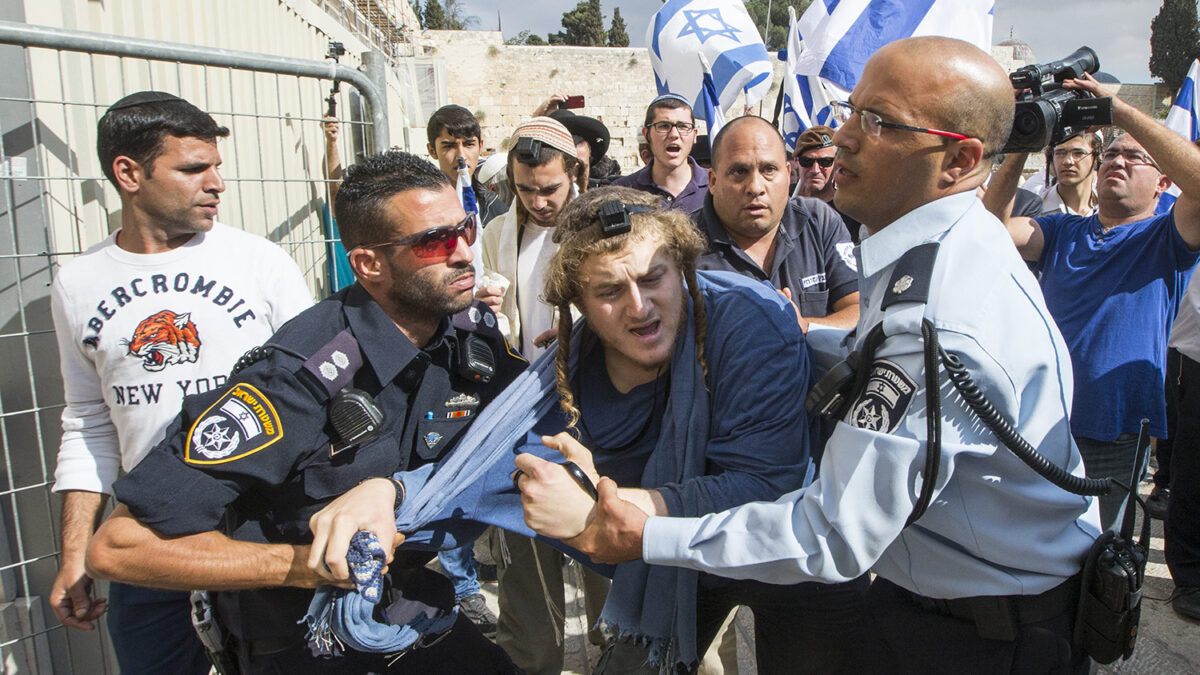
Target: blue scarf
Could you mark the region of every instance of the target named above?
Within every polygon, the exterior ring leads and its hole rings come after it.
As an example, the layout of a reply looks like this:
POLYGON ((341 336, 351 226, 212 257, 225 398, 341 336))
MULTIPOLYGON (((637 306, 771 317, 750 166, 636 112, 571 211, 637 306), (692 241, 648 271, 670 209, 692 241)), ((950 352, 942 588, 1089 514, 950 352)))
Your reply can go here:
MULTIPOLYGON (((447 549, 474 538, 485 525, 494 525, 527 536, 538 537, 524 523, 519 494, 511 485, 512 459, 519 452, 531 452, 551 461, 561 461, 561 455, 541 444, 540 435, 562 430, 554 368, 555 348, 550 348, 484 409, 464 436, 431 473, 421 470, 396 475, 404 480, 409 495, 397 514, 397 531, 407 532, 405 547, 447 549)), ((619 637, 649 645, 652 664, 696 664, 696 605, 698 573, 687 569, 647 565, 641 560, 612 567, 594 565, 584 556, 556 540, 542 539, 614 579, 600 624, 619 637)), ((655 449, 644 468, 641 486, 650 489, 704 475, 709 425, 709 394, 697 356, 694 313, 687 295, 687 318, 671 362, 669 407, 655 449)), ((331 635, 361 651, 391 653, 410 648, 429 626, 381 624, 372 618, 373 603, 366 596, 375 580, 370 576, 353 591, 323 587, 315 595, 307 616, 310 645, 317 653, 333 653, 331 635)), ((681 485, 678 493, 685 511, 697 512, 700 495, 681 485)), ((579 323, 572 338, 572 370, 588 329, 579 323)), ((353 541, 351 556, 362 556, 370 536, 353 541)), ((702 294, 715 280, 698 275, 702 294)), ((604 458, 597 458, 597 470, 604 475, 604 458)))

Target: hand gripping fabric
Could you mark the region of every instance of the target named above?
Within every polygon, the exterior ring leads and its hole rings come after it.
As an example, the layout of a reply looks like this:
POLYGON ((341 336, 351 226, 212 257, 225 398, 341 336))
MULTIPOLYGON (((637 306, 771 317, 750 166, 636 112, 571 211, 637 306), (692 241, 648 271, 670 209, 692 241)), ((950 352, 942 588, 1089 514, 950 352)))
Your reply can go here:
MULTIPOLYGON (((406 533, 406 547, 455 548, 462 533, 478 534, 481 522, 529 536, 535 536, 524 523, 519 494, 511 485, 512 459, 516 452, 531 452, 555 462, 562 457, 541 444, 536 430, 543 418, 556 413, 557 397, 554 363, 556 349, 550 348, 486 407, 467 432, 424 482, 420 471, 396 474, 405 483, 408 497, 397 513, 397 530, 406 533)), ((607 569, 614 582, 600 620, 610 632, 649 645, 653 664, 694 664, 696 660, 695 610, 698 572, 681 568, 653 566, 637 561, 607 569)), ((655 450, 642 473, 643 488, 678 482, 682 508, 696 510, 700 496, 687 480, 704 474, 709 424, 709 398, 694 339, 682 339, 674 352, 670 371, 672 395, 655 450)), ((414 646, 417 639, 405 627, 383 626, 370 617, 374 607, 360 592, 322 587, 309 607, 310 646, 329 642, 332 635, 359 650, 392 653, 414 646), (361 646, 374 639, 375 648, 361 646)), ((744 281, 700 272, 698 279, 701 295, 744 281)), ((595 340, 595 335, 577 325, 571 344, 572 370, 584 339, 595 340)), ((687 323, 680 334, 694 336, 694 314, 687 295, 687 323)), ((555 540, 544 540, 591 566, 587 557, 555 540)), ((598 457, 598 471, 605 473, 603 461, 598 457)))
MULTIPOLYGON (((463 509, 454 505, 466 491, 487 473, 511 467, 513 450, 532 426, 556 404, 554 358, 557 350, 551 348, 507 387, 482 413, 455 447, 436 465, 427 465, 415 471, 395 474, 405 483, 407 497, 397 513, 397 531, 412 533, 412 543, 432 545, 437 548, 454 548, 454 544, 446 540, 446 531, 432 527, 422 528, 446 512, 460 515, 463 509)), ((372 616, 382 594, 382 571, 385 554, 375 536, 361 531, 352 538, 347 557, 357 587, 352 591, 323 585, 315 594, 306 616, 309 646, 315 655, 339 655, 341 645, 361 652, 395 653, 414 647, 423 635, 438 635, 452 627, 457 617, 454 610, 432 619, 424 615, 407 624, 398 626, 379 622, 372 616)), ((513 512, 510 506, 504 521, 511 524, 513 512)), ((517 521, 522 521, 518 499, 515 514, 517 521)), ((523 533, 533 536, 526 528, 523 533)))

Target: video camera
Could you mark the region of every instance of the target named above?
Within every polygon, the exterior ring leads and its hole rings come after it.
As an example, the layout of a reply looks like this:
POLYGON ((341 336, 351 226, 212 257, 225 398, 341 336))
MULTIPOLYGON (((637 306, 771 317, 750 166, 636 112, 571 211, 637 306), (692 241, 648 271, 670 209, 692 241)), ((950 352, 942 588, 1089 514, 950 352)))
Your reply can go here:
POLYGON ((1096 73, 1099 68, 1098 56, 1090 47, 1083 46, 1065 58, 1046 64, 1025 66, 1010 74, 1010 81, 1016 90, 1027 90, 1016 103, 1012 132, 1001 153, 1036 152, 1050 144, 1057 144, 1082 132, 1091 126, 1112 125, 1112 98, 1097 98, 1086 91, 1062 88, 1062 83, 1067 80, 1081 78, 1084 73, 1096 73))

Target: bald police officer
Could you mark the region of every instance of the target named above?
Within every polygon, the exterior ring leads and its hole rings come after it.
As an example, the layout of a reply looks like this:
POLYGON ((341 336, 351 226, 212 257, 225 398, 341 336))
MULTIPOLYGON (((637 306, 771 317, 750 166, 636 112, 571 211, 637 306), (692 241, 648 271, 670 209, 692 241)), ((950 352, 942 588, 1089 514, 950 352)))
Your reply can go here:
MULTIPOLYGON (((922 322, 928 320, 946 352, 957 354, 986 396, 1023 437, 1053 464, 1081 477, 1083 467, 1067 426, 1072 381, 1067 348, 1047 311, 1036 282, 1017 255, 1008 251, 1006 230, 974 196, 1012 123, 1012 93, 1005 74, 987 54, 962 41, 927 36, 893 42, 871 57, 848 103, 840 106, 843 123, 834 139, 839 150, 835 170, 839 204, 869 229, 858 253, 862 314, 854 346, 858 350, 873 332, 879 342, 865 368, 865 385, 849 393, 849 403, 828 442, 818 481, 773 503, 755 503, 700 518, 651 517, 619 499, 612 483, 601 480, 601 498, 587 531, 569 542, 603 561, 643 557, 646 561, 777 583, 808 580, 843 581, 872 568, 877 575, 867 597, 873 620, 860 651, 866 671, 973 672, 990 669, 1006 672, 1086 671, 1087 656, 1072 651, 1071 636, 1082 561, 1099 532, 1095 500, 1068 493, 1034 472, 1003 446, 958 397, 942 397, 940 463, 925 514, 908 526, 926 479, 928 376, 923 366, 922 322)), ((810 331, 812 342, 831 331, 810 331)))

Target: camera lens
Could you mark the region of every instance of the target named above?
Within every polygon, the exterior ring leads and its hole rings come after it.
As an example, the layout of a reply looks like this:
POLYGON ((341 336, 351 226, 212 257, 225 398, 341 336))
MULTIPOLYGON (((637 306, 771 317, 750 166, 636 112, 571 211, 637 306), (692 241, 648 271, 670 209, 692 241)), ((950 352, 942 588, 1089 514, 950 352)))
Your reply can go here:
POLYGON ((1037 134, 1040 129, 1040 116, 1029 110, 1018 110, 1014 116, 1013 131, 1022 136, 1028 136, 1037 134))

